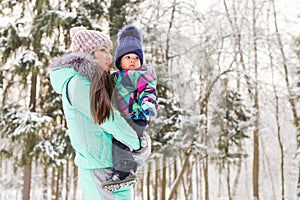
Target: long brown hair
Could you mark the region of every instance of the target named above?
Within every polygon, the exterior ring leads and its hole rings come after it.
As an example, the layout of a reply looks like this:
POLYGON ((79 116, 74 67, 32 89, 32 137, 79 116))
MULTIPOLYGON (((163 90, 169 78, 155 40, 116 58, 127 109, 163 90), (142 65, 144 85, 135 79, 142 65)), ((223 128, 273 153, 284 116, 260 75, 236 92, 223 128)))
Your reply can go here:
POLYGON ((96 72, 91 81, 90 92, 90 108, 93 119, 95 124, 100 124, 104 123, 106 119, 109 119, 112 106, 112 100, 111 100, 114 87, 114 82, 110 73, 105 71, 105 70, 100 67, 96 67, 96 72))

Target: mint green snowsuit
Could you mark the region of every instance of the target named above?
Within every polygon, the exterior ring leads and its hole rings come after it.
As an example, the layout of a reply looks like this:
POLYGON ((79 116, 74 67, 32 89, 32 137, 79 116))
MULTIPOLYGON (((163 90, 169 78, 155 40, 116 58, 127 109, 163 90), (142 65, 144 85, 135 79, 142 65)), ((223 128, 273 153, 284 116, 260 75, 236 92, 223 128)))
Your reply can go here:
POLYGON ((119 112, 113 109, 114 119, 111 117, 100 126, 93 123, 90 111, 90 79, 94 74, 93 68, 98 66, 91 56, 84 54, 72 53, 56 59, 50 66, 50 79, 53 88, 57 93, 62 94, 62 100, 64 112, 67 121, 68 133, 71 140, 71 146, 76 150, 75 163, 78 167, 79 183, 86 200, 115 199, 130 200, 132 193, 132 187, 125 187, 112 193, 103 190, 99 183, 111 178, 112 158, 112 138, 114 137, 135 150, 140 149, 140 143, 135 132, 121 116, 119 112), (68 94, 72 104, 71 105, 67 95, 67 82, 68 84, 68 94))

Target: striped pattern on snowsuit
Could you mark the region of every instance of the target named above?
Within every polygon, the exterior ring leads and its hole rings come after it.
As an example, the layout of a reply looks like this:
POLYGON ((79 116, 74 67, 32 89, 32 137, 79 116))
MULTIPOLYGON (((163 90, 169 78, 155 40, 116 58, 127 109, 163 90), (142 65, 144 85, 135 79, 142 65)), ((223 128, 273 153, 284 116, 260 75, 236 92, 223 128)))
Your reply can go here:
POLYGON ((157 83, 157 77, 155 72, 153 68, 143 66, 141 68, 134 70, 124 70, 113 73, 115 82, 116 95, 115 95, 117 103, 116 101, 119 110, 124 116, 129 117, 134 120, 149 120, 149 117, 157 116, 157 110, 158 106, 157 101, 156 87, 157 83))

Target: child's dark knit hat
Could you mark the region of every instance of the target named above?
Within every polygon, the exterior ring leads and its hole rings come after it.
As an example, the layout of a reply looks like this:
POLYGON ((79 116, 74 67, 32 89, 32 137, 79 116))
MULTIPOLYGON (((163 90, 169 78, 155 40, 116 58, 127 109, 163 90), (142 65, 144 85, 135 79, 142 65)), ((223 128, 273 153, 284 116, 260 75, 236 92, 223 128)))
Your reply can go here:
POLYGON ((121 69, 120 62, 122 57, 126 54, 133 53, 137 55, 140 59, 142 66, 144 57, 142 47, 142 35, 140 31, 133 25, 127 25, 120 30, 118 34, 118 44, 115 55, 115 65, 120 71, 121 69))

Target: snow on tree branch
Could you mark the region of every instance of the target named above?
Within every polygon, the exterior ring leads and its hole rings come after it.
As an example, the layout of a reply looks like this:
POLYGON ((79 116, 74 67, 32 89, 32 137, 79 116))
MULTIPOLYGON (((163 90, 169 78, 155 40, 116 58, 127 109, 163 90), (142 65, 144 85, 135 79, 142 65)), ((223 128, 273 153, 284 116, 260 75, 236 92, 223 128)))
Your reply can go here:
POLYGON ((4 111, 2 115, 0 115, 1 126, 3 127, 0 132, 2 134, 4 134, 10 137, 16 137, 24 134, 31 133, 32 133, 38 130, 44 126, 51 121, 51 118, 47 116, 41 116, 37 113, 36 112, 32 112, 28 109, 21 109, 19 110, 15 108, 8 108, 10 109, 5 109, 6 113, 4 111))

